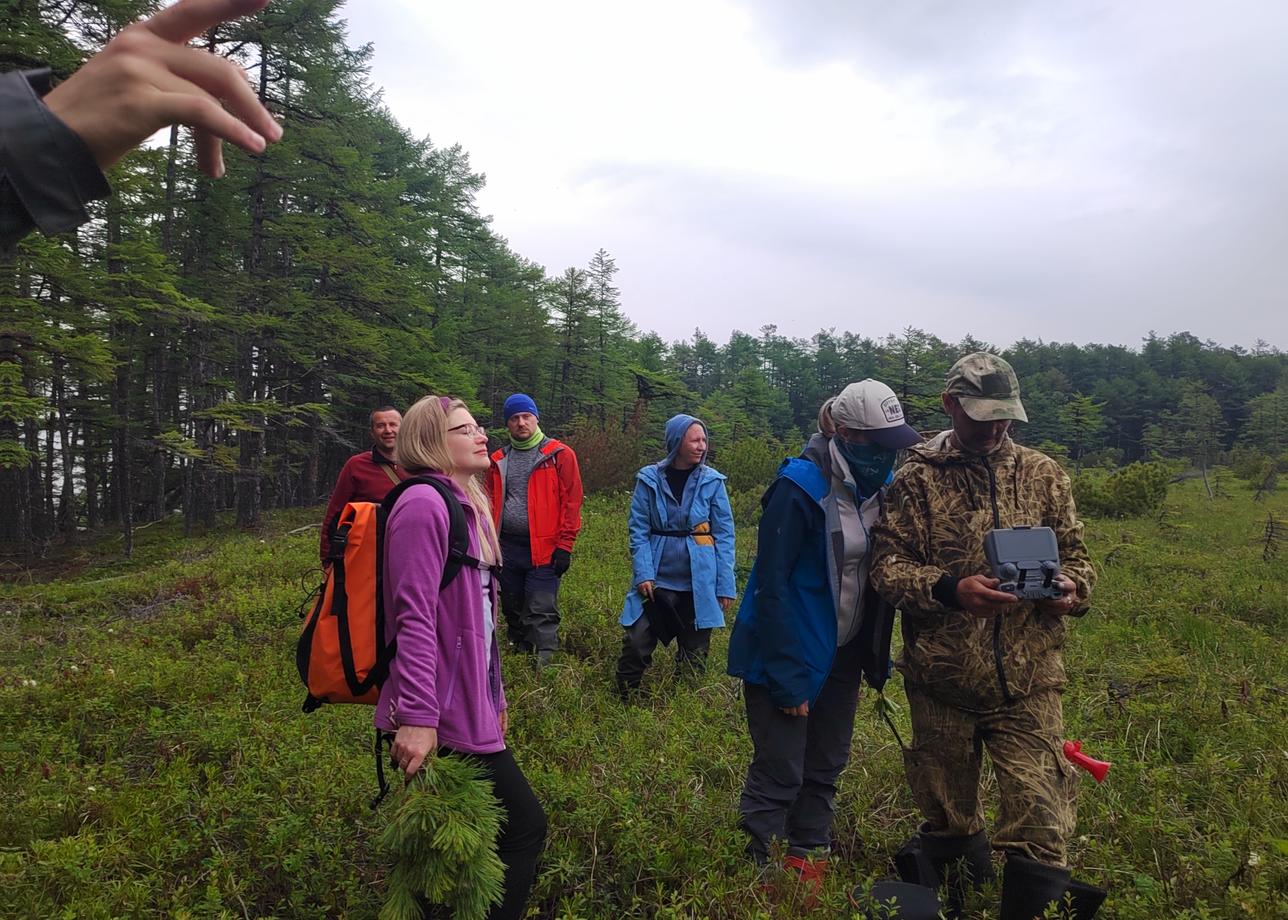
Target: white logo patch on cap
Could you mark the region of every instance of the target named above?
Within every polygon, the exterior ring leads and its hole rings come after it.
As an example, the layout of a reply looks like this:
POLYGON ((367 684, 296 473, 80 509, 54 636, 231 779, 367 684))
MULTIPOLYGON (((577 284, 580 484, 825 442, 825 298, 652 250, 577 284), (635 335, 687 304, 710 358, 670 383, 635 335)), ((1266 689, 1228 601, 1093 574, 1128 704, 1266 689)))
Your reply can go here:
POLYGON ((898 422, 904 420, 904 414, 901 405, 898 400, 897 396, 890 396, 881 403, 881 407, 887 422, 898 422))

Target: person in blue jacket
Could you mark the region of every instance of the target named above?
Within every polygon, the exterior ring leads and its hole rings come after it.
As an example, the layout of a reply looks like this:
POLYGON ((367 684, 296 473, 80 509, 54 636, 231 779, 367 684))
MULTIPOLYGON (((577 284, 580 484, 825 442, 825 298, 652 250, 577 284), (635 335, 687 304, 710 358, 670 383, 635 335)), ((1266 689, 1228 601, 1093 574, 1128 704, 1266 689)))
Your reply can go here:
POLYGON ((677 642, 676 671, 693 676, 705 670, 712 627, 724 627, 724 615, 735 598, 734 573, 735 536, 733 519, 723 474, 706 464, 708 433, 704 422, 681 413, 668 420, 665 427, 667 457, 638 471, 628 521, 634 588, 627 596, 619 622, 624 628, 623 644, 616 670, 617 691, 625 700, 638 689, 658 643, 677 642))
POLYGON ((881 683, 888 674, 888 645, 893 612, 868 585, 870 532, 881 513, 881 495, 890 478, 897 452, 920 441, 918 433, 905 422, 899 399, 886 384, 870 379, 851 384, 820 408, 818 433, 812 436, 799 457, 786 460, 763 498, 756 559, 730 638, 727 673, 743 679, 745 709, 754 751, 740 799, 741 826, 749 836, 748 853, 759 865, 768 866, 772 840, 787 846, 784 867, 818 888, 826 870, 837 780, 848 759, 862 674, 876 669, 881 683))

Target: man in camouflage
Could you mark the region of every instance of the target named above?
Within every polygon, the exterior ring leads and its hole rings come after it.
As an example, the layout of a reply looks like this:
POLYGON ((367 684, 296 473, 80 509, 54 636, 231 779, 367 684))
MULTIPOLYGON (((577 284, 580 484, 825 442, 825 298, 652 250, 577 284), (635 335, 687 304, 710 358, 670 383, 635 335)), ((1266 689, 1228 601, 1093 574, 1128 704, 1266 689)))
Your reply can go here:
MULTIPOLYGON (((941 402, 954 427, 911 450, 886 495, 884 517, 874 530, 873 584, 901 612, 904 647, 897 666, 903 674, 913 728, 912 745, 904 751, 906 775, 925 822, 901 856, 912 852, 934 871, 928 883, 938 887, 950 865, 962 862, 960 882, 977 885, 993 876, 979 790, 982 747, 988 749, 1001 797, 993 844, 1008 855, 1003 887, 1003 920, 1025 920, 1040 915, 1047 904, 1090 887, 1070 882, 1065 843, 1074 829, 1077 775, 1062 755, 1065 617, 1085 615, 1095 578, 1073 502, 1070 478, 1055 461, 1035 450, 1017 445, 1007 433, 1013 421, 1027 422, 1015 373, 1004 359, 977 352, 960 359, 950 370, 941 402), (1031 603, 998 590, 983 553, 988 531, 1018 525, 1048 526, 1056 533, 1060 551, 1059 598, 1031 603)), ((1081 916, 1093 916, 1097 903, 1085 903, 1081 916)))

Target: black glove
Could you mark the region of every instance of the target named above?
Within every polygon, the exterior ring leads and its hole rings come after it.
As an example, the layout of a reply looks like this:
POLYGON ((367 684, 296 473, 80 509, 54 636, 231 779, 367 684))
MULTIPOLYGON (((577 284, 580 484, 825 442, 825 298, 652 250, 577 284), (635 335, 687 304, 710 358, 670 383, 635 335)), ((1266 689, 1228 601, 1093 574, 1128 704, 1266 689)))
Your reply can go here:
POLYGON ((571 564, 572 554, 567 550, 560 548, 556 548, 553 552, 552 558, 550 564, 557 576, 562 576, 569 568, 571 564))

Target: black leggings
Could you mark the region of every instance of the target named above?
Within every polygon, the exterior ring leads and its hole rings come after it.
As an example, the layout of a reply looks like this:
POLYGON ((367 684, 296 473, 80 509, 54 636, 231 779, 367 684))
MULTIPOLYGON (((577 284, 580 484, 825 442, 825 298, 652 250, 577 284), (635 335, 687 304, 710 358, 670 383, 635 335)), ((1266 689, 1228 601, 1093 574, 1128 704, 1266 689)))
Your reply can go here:
POLYGON ((490 911, 488 920, 516 920, 523 917, 534 880, 537 861, 543 847, 547 832, 547 817, 521 770, 508 749, 492 754, 464 754, 440 747, 439 755, 468 756, 481 764, 505 813, 497 841, 497 852, 505 867, 503 900, 490 911))

